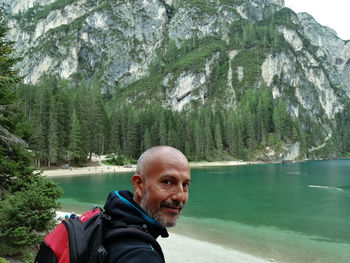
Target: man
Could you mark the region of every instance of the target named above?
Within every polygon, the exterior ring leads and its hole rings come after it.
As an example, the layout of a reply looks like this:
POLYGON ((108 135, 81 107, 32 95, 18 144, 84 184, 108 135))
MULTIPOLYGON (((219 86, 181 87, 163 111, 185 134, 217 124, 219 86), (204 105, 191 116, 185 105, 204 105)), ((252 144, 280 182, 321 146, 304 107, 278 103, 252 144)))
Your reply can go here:
POLYGON ((105 207, 105 212, 118 222, 119 226, 118 232, 113 233, 114 225, 107 227, 104 241, 107 251, 107 262, 112 263, 141 262, 145 263, 150 262, 155 263, 164 262, 164 258, 161 248, 155 239, 160 235, 163 237, 169 237, 166 228, 175 225, 181 211, 188 199, 189 186, 191 181, 189 164, 185 156, 177 149, 167 146, 158 146, 149 149, 142 154, 138 160, 136 172, 131 179, 134 189, 134 195, 127 191, 116 191, 109 194, 105 207), (142 230, 132 232, 130 226, 135 226, 142 230), (125 224, 125 231, 120 231, 120 222, 125 224))

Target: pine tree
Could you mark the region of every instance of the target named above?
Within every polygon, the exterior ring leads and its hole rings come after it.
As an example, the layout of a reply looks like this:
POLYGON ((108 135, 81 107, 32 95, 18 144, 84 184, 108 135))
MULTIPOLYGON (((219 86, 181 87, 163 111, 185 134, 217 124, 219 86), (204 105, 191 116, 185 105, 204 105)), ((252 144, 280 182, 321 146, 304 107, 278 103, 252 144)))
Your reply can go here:
POLYGON ((195 157, 199 158, 203 158, 203 149, 202 151, 203 145, 203 138, 201 132, 201 127, 198 120, 194 120, 193 129, 193 133, 194 149, 194 153, 195 157))
POLYGON ((166 117, 166 113, 164 109, 162 109, 160 113, 159 122, 159 145, 167 145, 167 134, 166 117))
POLYGON ((45 87, 44 88, 43 105, 43 109, 41 119, 43 131, 42 130, 43 137, 41 138, 44 142, 43 149, 43 153, 45 157, 45 162, 48 167, 50 167, 51 163, 55 163, 57 159, 57 150, 58 146, 57 131, 57 125, 56 120, 54 103, 52 91, 52 87, 46 83, 44 83, 45 87))
POLYGON ((110 119, 109 117, 110 125, 110 130, 109 128, 110 134, 110 151, 116 153, 121 149, 120 146, 120 116, 117 111, 114 110, 111 114, 110 119))
POLYGON ((33 174, 33 170, 31 167, 31 156, 26 148, 26 143, 20 138, 23 122, 21 115, 15 105, 17 99, 16 94, 16 85, 20 80, 14 67, 15 64, 18 60, 14 55, 13 43, 5 40, 7 29, 4 24, 3 19, 3 13, 0 8, 0 118, 0 234, 0 256, 9 255, 23 255, 29 253, 34 246, 42 239, 41 232, 47 231, 53 224, 55 211, 58 207, 56 200, 62 193, 55 184, 38 174, 33 174))
POLYGON ((55 95, 55 108, 57 124, 57 133, 58 143, 57 148, 58 160, 61 162, 66 160, 66 151, 68 148, 70 141, 70 136, 72 121, 73 109, 72 92, 66 80, 61 80, 58 84, 58 89, 55 95))
POLYGON ((204 108, 203 111, 202 116, 203 114, 203 122, 202 133, 204 145, 203 144, 204 150, 204 155, 203 157, 207 160, 209 160, 211 157, 212 150, 214 147, 213 137, 212 134, 212 114, 211 109, 208 109, 204 108))
POLYGON ((150 133, 148 128, 146 128, 143 136, 143 147, 142 151, 144 151, 152 147, 152 141, 150 133))
POLYGON ((228 112, 228 115, 226 120, 224 124, 223 141, 224 139, 225 144, 227 147, 228 152, 233 155, 234 154, 235 144, 234 136, 235 126, 234 128, 235 120, 235 116, 234 112, 228 112))
POLYGON ((276 135, 281 139, 288 139, 292 138, 293 126, 293 122, 289 113, 288 112, 286 107, 286 103, 282 100, 280 100, 277 107, 274 108, 273 116, 273 120, 275 128, 276 135))
POLYGON ((72 117, 72 120, 70 136, 70 142, 68 148, 67 154, 69 157, 69 161, 72 160, 79 165, 81 165, 85 163, 87 159, 86 152, 85 150, 84 152, 83 146, 81 140, 81 130, 79 121, 75 112, 74 110, 72 117))
POLYGON ((126 152, 127 157, 133 158, 137 159, 139 151, 138 134, 137 123, 137 118, 136 114, 132 109, 129 113, 127 126, 126 143, 125 154, 126 152))
POLYGON ((220 153, 222 153, 223 149, 222 136, 221 128, 219 124, 216 124, 215 129, 215 134, 214 134, 216 150, 220 153))
POLYGON ((257 117, 258 121, 257 126, 258 131, 259 141, 262 141, 264 144, 268 142, 267 141, 268 134, 271 130, 272 116, 272 106, 273 106, 271 93, 266 89, 263 89, 259 98, 257 109, 257 117))
POLYGON ((84 151, 84 156, 88 156, 90 148, 90 144, 91 140, 90 138, 92 135, 90 129, 89 131, 90 118, 89 103, 90 103, 89 99, 90 93, 89 95, 89 90, 85 84, 84 80, 81 86, 76 87, 76 92, 74 102, 74 108, 76 112, 77 117, 79 121, 80 126, 82 151, 84 151))

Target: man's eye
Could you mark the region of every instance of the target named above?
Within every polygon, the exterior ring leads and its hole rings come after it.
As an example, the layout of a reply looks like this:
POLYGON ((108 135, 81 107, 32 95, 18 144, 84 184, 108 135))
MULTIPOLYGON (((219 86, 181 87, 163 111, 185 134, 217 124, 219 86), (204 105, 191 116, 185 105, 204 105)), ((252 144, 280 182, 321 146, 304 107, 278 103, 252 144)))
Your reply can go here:
POLYGON ((190 184, 188 183, 183 183, 183 187, 185 188, 189 188, 190 184))
POLYGON ((164 179, 163 184, 169 185, 171 182, 170 180, 165 180, 164 179))

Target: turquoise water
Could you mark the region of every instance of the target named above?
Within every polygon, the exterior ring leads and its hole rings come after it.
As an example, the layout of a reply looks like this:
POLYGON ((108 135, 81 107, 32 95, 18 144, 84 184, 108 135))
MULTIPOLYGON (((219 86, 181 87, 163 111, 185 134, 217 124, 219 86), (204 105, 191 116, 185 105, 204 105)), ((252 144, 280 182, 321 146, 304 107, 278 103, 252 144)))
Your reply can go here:
MULTIPOLYGON (((201 169, 192 169, 192 184, 190 190, 190 199, 177 226, 172 231, 244 251, 265 258, 274 259, 279 262, 350 262, 350 160, 336 160, 334 161, 313 161, 300 163, 253 165, 225 167, 216 167, 201 169), (314 185, 332 187, 344 189, 308 187, 314 185)), ((94 204, 102 205, 105 201, 108 192, 118 189, 132 189, 130 181, 131 173, 119 174, 55 178, 66 191, 61 201, 64 210, 79 212, 86 210, 94 204)))

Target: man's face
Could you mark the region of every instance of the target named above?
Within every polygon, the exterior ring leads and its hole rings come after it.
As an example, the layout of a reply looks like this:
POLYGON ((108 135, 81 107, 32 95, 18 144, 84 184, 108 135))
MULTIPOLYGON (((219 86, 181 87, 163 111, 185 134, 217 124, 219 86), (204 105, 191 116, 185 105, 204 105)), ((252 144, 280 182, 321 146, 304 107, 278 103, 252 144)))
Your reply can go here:
POLYGON ((190 169, 187 160, 182 156, 174 154, 164 153, 162 154, 158 154, 148 163, 142 176, 143 181, 140 199, 140 206, 161 225, 164 227, 174 226, 183 207, 186 203, 188 199, 188 195, 189 185, 191 181, 190 174, 190 169))

